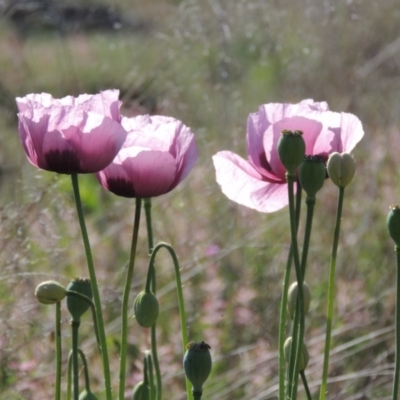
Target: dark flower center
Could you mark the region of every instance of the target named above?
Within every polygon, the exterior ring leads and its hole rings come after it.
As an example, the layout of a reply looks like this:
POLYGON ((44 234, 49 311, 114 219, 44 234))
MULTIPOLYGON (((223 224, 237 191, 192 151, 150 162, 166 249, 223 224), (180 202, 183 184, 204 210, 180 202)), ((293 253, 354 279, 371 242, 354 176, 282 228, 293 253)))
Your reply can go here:
POLYGON ((111 178, 107 179, 108 190, 115 194, 119 196, 130 198, 134 198, 138 196, 137 195, 134 188, 132 183, 125 180, 126 179, 118 178, 111 178))
POLYGON ((80 166, 80 161, 76 153, 70 150, 66 150, 62 151, 58 150, 52 150, 45 154, 45 158, 48 170, 62 174, 82 173, 87 172, 82 170, 80 166))

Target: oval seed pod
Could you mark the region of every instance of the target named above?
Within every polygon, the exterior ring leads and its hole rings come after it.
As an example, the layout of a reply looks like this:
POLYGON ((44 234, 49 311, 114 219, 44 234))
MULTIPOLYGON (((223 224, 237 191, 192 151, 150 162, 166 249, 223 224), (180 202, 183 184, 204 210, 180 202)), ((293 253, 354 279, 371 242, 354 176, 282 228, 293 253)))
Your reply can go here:
POLYGON ((306 156, 304 160, 299 167, 299 178, 301 185, 303 189, 307 194, 308 198, 315 198, 316 194, 322 187, 325 181, 327 174, 324 158, 321 156, 318 155, 314 156, 306 156))
POLYGON ((204 383, 207 379, 211 371, 212 366, 212 362, 211 355, 209 350, 210 346, 203 341, 199 343, 191 342, 186 346, 187 350, 184 356, 183 365, 184 363, 184 369, 186 376, 193 386, 192 392, 195 393, 195 392, 202 393, 202 388, 204 383))
POLYGON ((304 132, 297 130, 283 130, 280 138, 277 145, 277 148, 280 160, 286 169, 290 174, 294 174, 296 169, 301 163, 305 156, 305 151, 306 149, 305 142, 302 136, 304 132))
MULTIPOLYGON (((292 318, 293 320, 296 307, 296 303, 298 292, 298 284, 299 283, 295 282, 290 285, 288 292, 288 298, 287 309, 291 318, 292 318)), ((307 283, 303 281, 303 296, 304 314, 307 314, 310 305, 311 299, 311 294, 310 289, 307 283)))
POLYGON ((134 308, 135 316, 140 326, 148 328, 154 325, 157 319, 159 312, 159 304, 157 299, 155 295, 151 292, 141 291, 137 296, 134 302, 134 308))
POLYGON ((400 246, 400 206, 396 205, 395 206, 391 206, 387 218, 387 227, 390 235, 393 240, 397 246, 400 246))
POLYGON ((87 391, 86 389, 82 392, 81 393, 79 397, 79 400, 98 400, 98 399, 91 391, 87 391))
MULTIPOLYGON (((298 370, 299 372, 305 370, 308 364, 309 360, 309 354, 306 346, 303 341, 303 347, 301 356, 298 365, 298 370)), ((285 360, 289 364, 292 341, 292 337, 288 337, 285 342, 284 346, 284 350, 285 360)))
POLYGON ((150 390, 149 386, 144 383, 144 381, 139 381, 135 386, 133 390, 132 400, 150 400, 150 390))
POLYGON ((49 280, 41 283, 36 287, 35 292, 35 296, 40 303, 45 304, 54 304, 64 299, 66 295, 66 289, 59 283, 53 280, 49 280))
MULTIPOLYGON (((84 299, 78 297, 71 294, 69 294, 67 298, 67 306, 70 313, 73 321, 80 321, 81 316, 89 309, 90 303, 84 299)), ((89 279, 76 278, 71 281, 67 287, 67 290, 76 292, 88 297, 91 301, 93 296, 91 283, 89 279)))

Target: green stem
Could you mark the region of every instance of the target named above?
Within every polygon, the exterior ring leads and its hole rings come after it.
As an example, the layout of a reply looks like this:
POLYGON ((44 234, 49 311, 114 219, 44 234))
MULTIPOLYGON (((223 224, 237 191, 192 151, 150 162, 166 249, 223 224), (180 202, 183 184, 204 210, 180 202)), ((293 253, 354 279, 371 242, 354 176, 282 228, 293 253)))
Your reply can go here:
POLYGON ((303 285, 303 280, 298 248, 297 241, 297 229, 296 216, 294 202, 294 190, 293 188, 296 177, 294 175, 287 173, 289 207, 290 219, 291 239, 296 275, 298 286, 298 297, 299 323, 294 323, 293 328, 291 352, 289 363, 289 380, 288 385, 289 399, 295 400, 297 396, 298 376, 298 366, 300 359, 303 344, 304 328, 303 285))
POLYGON ((68 372, 67 381, 67 400, 71 400, 72 388, 72 378, 71 380, 72 372, 72 353, 73 355, 72 349, 69 353, 68 360, 68 369, 67 374, 68 372))
POLYGON ((395 321, 395 363, 393 385, 393 392, 392 399, 397 400, 398 396, 399 381, 400 365, 400 247, 396 245, 395 248, 397 265, 396 272, 396 298, 395 321))
POLYGON ((78 356, 78 333, 80 322, 71 320, 72 334, 72 361, 73 383, 73 400, 79 400, 79 379, 78 356))
MULTIPOLYGON (((155 246, 151 254, 149 264, 154 266, 154 261, 156 256, 158 252, 161 248, 165 248, 169 253, 173 261, 175 272, 176 286, 180 318, 181 328, 182 345, 183 355, 186 351, 186 346, 188 342, 187 324, 186 319, 184 303, 182 288, 182 284, 180 275, 180 271, 178 259, 174 250, 169 244, 161 242, 155 246)), ((193 398, 191 395, 190 387, 190 383, 186 378, 186 383, 187 395, 188 399, 192 400, 193 398)), ((161 397, 157 397, 157 400, 161 399, 161 397)))
POLYGON ((308 385, 307 379, 305 373, 304 369, 303 371, 300 371, 300 374, 306 394, 308 400, 312 400, 311 392, 310 391, 308 385))
POLYGON ((82 350, 79 348, 78 347, 78 352, 80 356, 84 369, 85 387, 86 391, 89 393, 91 392, 90 387, 90 381, 89 376, 88 365, 86 357, 82 350))
MULTIPOLYGON (((286 265, 284 275, 282 294, 280 309, 279 339, 279 400, 285 400, 285 395, 286 365, 284 351, 285 336, 286 330, 287 309, 288 291, 290 280, 290 276, 291 268, 293 257, 292 246, 290 246, 286 265)), ((298 228, 299 223, 301 204, 302 191, 301 187, 298 182, 296 197, 296 224, 298 228)))
POLYGON ((145 355, 146 364, 147 368, 147 372, 146 376, 147 376, 148 383, 150 390, 150 400, 154 400, 155 398, 154 388, 153 369, 153 364, 152 359, 151 352, 146 352, 145 355))
POLYGON ((202 396, 202 392, 193 392, 193 396, 194 400, 201 400, 202 396))
POLYGON ((55 320, 55 324, 56 358, 56 367, 55 388, 55 400, 61 400, 61 379, 62 359, 61 336, 61 303, 57 302, 55 306, 56 307, 55 320))
POLYGON ((327 382, 331 339, 332 323, 334 299, 334 285, 337 253, 342 212, 344 195, 344 187, 339 187, 339 195, 334 236, 329 273, 328 290, 327 322, 326 327, 326 334, 324 356, 322 380, 319 399, 324 400, 326 396, 327 382))
POLYGON ((156 400, 161 400, 162 398, 162 380, 160 367, 158 357, 157 351, 156 330, 156 322, 151 328, 151 351, 154 364, 155 373, 156 379, 156 400))
POLYGON ((136 204, 134 221, 132 238, 130 254, 127 273, 123 295, 122 303, 121 316, 122 321, 121 336, 120 359, 119 386, 119 399, 123 400, 125 397, 126 362, 127 348, 128 324, 129 297, 133 274, 137 247, 139 228, 141 209, 141 198, 136 198, 136 204))
POLYGON ((313 219, 315 203, 316 202, 315 198, 311 198, 307 197, 306 199, 307 211, 305 231, 304 236, 303 249, 301 263, 302 276, 304 281, 307 262, 308 254, 309 247, 311 234, 313 219))
POLYGON ((82 205, 80 196, 78 178, 78 174, 71 174, 71 178, 77 211, 81 231, 86 255, 89 275, 92 287, 94 304, 95 306, 100 344, 103 370, 106 400, 112 400, 112 393, 110 369, 104 322, 102 312, 100 296, 90 245, 88 235, 84 218, 82 205))

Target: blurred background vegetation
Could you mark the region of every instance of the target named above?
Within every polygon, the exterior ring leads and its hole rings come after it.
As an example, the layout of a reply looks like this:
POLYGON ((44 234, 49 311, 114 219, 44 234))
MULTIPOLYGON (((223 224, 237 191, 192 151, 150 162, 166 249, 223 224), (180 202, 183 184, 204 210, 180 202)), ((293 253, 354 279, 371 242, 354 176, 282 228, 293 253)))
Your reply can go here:
MULTIPOLYGON (((34 92, 48 92, 57 97, 114 88, 120 89, 124 116, 146 113, 169 115, 180 119, 194 131, 201 156, 189 177, 174 192, 153 200, 155 240, 168 241, 175 247, 181 262, 191 341, 205 340, 212 348, 214 367, 203 396, 208 399, 262 400, 276 398, 278 317, 282 277, 289 244, 287 209, 273 214, 261 214, 237 205, 225 198, 216 184, 211 158, 219 150, 230 150, 246 156, 245 132, 247 115, 266 102, 297 102, 307 98, 328 102, 332 110, 355 113, 363 122, 366 137, 354 152, 357 162, 357 176, 346 193, 338 263, 336 312, 328 399, 390 399, 394 343, 394 248, 386 233, 385 220, 389 205, 400 201, 400 186, 398 168, 400 149, 400 39, 398 25, 400 10, 397 1, 333 0, 169 0, 147 1, 109 0, 99 1, 3 0, 0 4, 0 233, 0 387, 1 399, 52 399, 53 365, 53 310, 38 304, 33 297, 34 287, 43 280, 56 279, 65 284, 74 276, 87 274, 69 178, 34 169, 27 161, 17 134, 15 97, 34 92)), ((135 202, 116 197, 102 190, 93 176, 81 176, 81 186, 104 305, 114 372, 118 366, 119 315, 124 266, 127 262, 135 202)), ((337 197, 336 188, 327 180, 318 200, 306 279, 312 289, 313 298, 307 322, 306 340, 311 356, 308 372, 310 387, 317 399, 324 339, 327 279, 337 197)), ((185 399, 176 297, 171 260, 161 255, 157 260, 158 292, 162 312, 159 321, 159 338, 165 399, 185 399)), ((130 333, 129 378, 131 388, 141 377, 143 351, 149 347, 148 334, 132 320, 130 333)), ((93 340, 93 325, 88 317, 83 322, 82 346, 91 361, 92 386, 100 396, 101 374, 93 340)), ((131 298, 143 288, 147 265, 145 227, 144 223, 131 298)), ((68 314, 64 314, 63 338, 69 340, 68 314)))

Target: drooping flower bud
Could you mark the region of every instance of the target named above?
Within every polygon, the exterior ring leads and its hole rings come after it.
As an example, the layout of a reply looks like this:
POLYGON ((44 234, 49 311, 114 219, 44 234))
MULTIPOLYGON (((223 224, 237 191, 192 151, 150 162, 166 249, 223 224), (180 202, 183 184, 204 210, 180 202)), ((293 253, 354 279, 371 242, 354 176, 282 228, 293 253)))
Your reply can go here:
POLYGON ((340 154, 334 151, 330 156, 327 163, 327 168, 328 174, 334 184, 339 187, 346 187, 352 180, 354 176, 355 172, 355 161, 351 155, 347 153, 340 154))
MULTIPOLYGON (((306 368, 308 364, 309 360, 309 354, 306 346, 303 342, 303 347, 298 365, 298 371, 304 371, 306 368)), ((290 355, 292 343, 292 337, 288 337, 285 342, 284 346, 284 350, 285 360, 288 364, 290 360, 290 355)))
POLYGON ((397 246, 400 246, 400 207, 399 205, 395 205, 390 207, 390 210, 387 217, 387 227, 390 235, 393 240, 397 246))
MULTIPOLYGON (((296 303, 298 294, 298 284, 299 283, 295 282, 290 285, 288 292, 288 299, 287 308, 290 316, 293 320, 296 307, 296 303)), ((307 314, 310 305, 311 297, 310 289, 307 283, 303 281, 303 298, 304 314, 307 314)))
POLYGON ((86 389, 82 391, 79 396, 79 400, 98 400, 98 399, 91 391, 87 391, 86 389))
POLYGON ((186 346, 187 350, 184 356, 183 365, 184 363, 184 369, 187 379, 192 383, 193 387, 192 392, 195 393, 202 393, 202 389, 203 385, 207 379, 211 371, 212 366, 212 362, 211 355, 209 350, 210 346, 203 341, 199 343, 191 342, 186 346))
POLYGON ((150 398, 150 389, 148 385, 143 382, 145 381, 139 381, 135 386, 133 390, 132 400, 149 400, 150 398))
POLYGON ((141 291, 137 296, 134 302, 134 308, 135 316, 140 326, 148 328, 154 325, 157 319, 159 312, 159 304, 157 299, 155 295, 151 292, 141 291))
POLYGON ((304 140, 302 136, 304 134, 298 130, 283 130, 280 138, 277 145, 277 148, 280 160, 286 169, 289 174, 294 174, 297 168, 303 160, 305 155, 305 148, 306 148, 304 140))
POLYGON ((34 293, 39 302, 43 304, 54 304, 64 299, 66 295, 66 289, 59 283, 53 280, 49 280, 41 283, 37 286, 34 293))
POLYGON ((302 187, 306 192, 308 197, 314 199, 316 194, 322 187, 325 181, 326 177, 326 170, 325 161, 323 157, 317 155, 315 156, 306 156, 299 168, 299 179, 302 187))
MULTIPOLYGON (((89 309, 90 303, 84 299, 78 297, 71 294, 69 294, 67 298, 67 306, 70 313, 73 321, 80 321, 81 316, 89 309)), ((71 281, 67 287, 67 290, 79 293, 85 296, 91 300, 93 296, 91 283, 89 279, 76 278, 71 281)))

